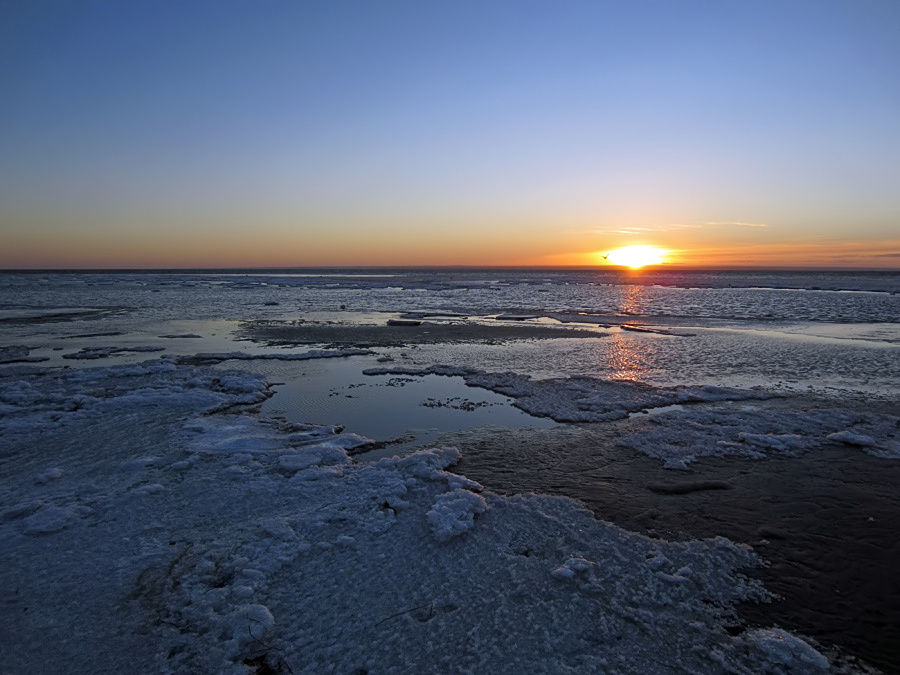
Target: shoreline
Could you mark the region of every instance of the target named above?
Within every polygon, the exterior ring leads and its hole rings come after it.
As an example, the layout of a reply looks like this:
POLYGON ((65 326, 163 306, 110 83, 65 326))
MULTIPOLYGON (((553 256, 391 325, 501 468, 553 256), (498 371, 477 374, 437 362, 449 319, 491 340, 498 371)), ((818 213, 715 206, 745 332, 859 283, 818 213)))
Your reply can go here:
POLYGON ((766 566, 748 572, 781 598, 766 604, 741 604, 740 616, 752 626, 776 625, 839 649, 887 672, 900 672, 900 583, 894 571, 900 566, 900 526, 895 519, 900 510, 900 462, 869 456, 855 449, 831 448, 809 452, 799 457, 773 457, 762 459, 704 457, 692 464, 689 472, 666 470, 661 462, 609 440, 609 423, 592 430, 587 424, 546 430, 517 430, 494 434, 474 431, 443 435, 441 442, 456 443, 462 452, 459 472, 501 494, 543 493, 571 497, 586 505, 597 518, 632 531, 668 540, 703 539, 720 536, 749 545, 766 561, 766 566))
POLYGON ((271 393, 263 375, 149 360, 140 366, 23 373, 0 382, 9 417, 2 420, 9 439, 0 533, 9 561, 0 576, 6 604, 3 643, 10 647, 6 665, 13 670, 96 672, 303 672, 419 672, 437 669, 443 672, 646 672, 649 664, 678 664, 694 672, 768 672, 785 666, 827 671, 829 659, 801 638, 774 627, 736 626, 737 602, 768 597, 761 584, 740 572, 757 563, 756 555, 726 540, 676 541, 649 538, 595 519, 580 503, 552 496, 499 496, 448 468, 459 463, 459 450, 446 446, 367 464, 353 462, 347 453, 368 440, 340 428, 280 423, 253 414, 271 393))
MULTIPOLYGON (((709 391, 715 397, 687 405, 677 411, 643 414, 629 402, 614 404, 608 419, 587 424, 571 422, 549 429, 475 429, 445 433, 427 446, 456 445, 463 455, 456 471, 501 496, 534 493, 572 497, 589 509, 596 519, 666 543, 720 537, 750 545, 768 564, 747 573, 783 599, 764 605, 741 604, 737 610, 749 629, 776 625, 843 651, 836 664, 866 669, 854 657, 888 672, 900 671, 900 609, 890 603, 900 592, 892 573, 900 564, 900 528, 893 523, 900 506, 895 486, 900 484, 900 461, 880 458, 824 438, 832 431, 865 433, 870 422, 882 447, 894 447, 897 432, 871 422, 850 421, 852 411, 860 420, 872 412, 897 414, 896 403, 789 396, 772 398, 714 398, 726 394, 709 391), (700 439, 714 447, 718 441, 734 449, 741 434, 763 438, 762 459, 707 456, 699 450, 685 459, 686 472, 664 468, 663 455, 649 456, 638 448, 665 441, 668 432, 694 420, 715 428, 718 414, 732 415, 727 435, 700 439), (779 417, 770 429, 760 423, 775 413, 796 413, 803 443, 782 453, 776 442, 797 433, 784 426, 793 418, 779 417), (819 428, 815 413, 827 416, 831 412, 847 413, 834 429, 819 428), (635 447, 624 447, 619 441, 648 431, 657 429, 635 447)), ((545 338, 608 337, 603 331, 520 323, 464 324, 449 322, 414 326, 355 326, 337 323, 270 327, 269 337, 300 345, 297 335, 309 329, 309 344, 376 346, 424 345, 418 360, 443 358, 448 353, 440 345, 452 345, 461 360, 476 343, 511 353, 514 340, 541 342, 545 338)), ((601 395, 583 378, 532 381, 525 375, 469 370, 476 385, 528 404, 520 408, 553 419, 555 414, 580 414, 626 390, 625 399, 639 393, 659 397, 664 387, 613 382, 599 373, 594 376, 610 385, 601 395)), ((236 477, 259 470, 248 459, 246 470, 239 462, 228 468, 236 477)), ((677 336, 640 336, 637 347, 677 336)), ((145 495, 162 494, 164 483, 147 483, 145 495)), ((154 368, 176 368, 177 357, 154 362, 154 368)), ((410 361, 411 375, 433 372, 410 361)), ((512 366, 527 373, 527 363, 512 360, 512 366)), ((678 396, 689 388, 672 388, 665 395, 678 396)), ((254 371, 253 363, 239 364, 241 370, 254 371)), ((60 479, 46 472, 48 486, 60 479)), ((656 399, 646 402, 647 408, 661 407, 656 399)), ((267 340, 260 331, 251 338, 260 342, 267 340)), ((113 425, 117 418, 110 416, 103 423, 113 425)), ((613 343, 606 340, 578 345, 613 343)), ((750 453, 752 443, 739 450, 750 453)))

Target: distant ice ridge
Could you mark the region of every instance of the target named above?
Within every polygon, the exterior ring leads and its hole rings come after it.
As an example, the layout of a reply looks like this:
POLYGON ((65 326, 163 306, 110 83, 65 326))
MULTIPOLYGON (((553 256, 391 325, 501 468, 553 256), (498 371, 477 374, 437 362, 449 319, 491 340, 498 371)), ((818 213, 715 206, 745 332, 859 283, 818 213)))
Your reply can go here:
MULTIPOLYGON (((468 289, 527 286, 547 287, 556 285, 577 286, 643 285, 698 289, 792 289, 830 291, 861 291, 895 293, 900 292, 900 276, 895 272, 837 272, 719 271, 682 271, 644 270, 638 278, 617 269, 569 270, 439 270, 427 271, 398 268, 385 273, 383 269, 374 274, 351 269, 330 274, 313 273, 305 274, 263 274, 222 276, 208 275, 193 276, 187 285, 212 283, 231 288, 294 288, 391 289, 445 291, 468 289)), ((160 279, 178 279, 178 274, 147 276, 148 283, 159 283, 160 279)))
POLYGON ((5 405, 0 433, 6 459, 0 498, 0 544, 5 555, 0 577, 5 668, 31 672, 407 673, 416 672, 522 673, 664 672, 674 667, 697 673, 827 673, 829 661, 807 641, 778 629, 739 630, 734 607, 739 600, 767 598, 764 588, 739 573, 758 562, 752 551, 723 539, 673 543, 650 539, 599 521, 571 499, 531 495, 503 498, 448 470, 460 457, 456 448, 438 448, 364 465, 354 464, 344 450, 366 440, 335 427, 278 424, 224 411, 235 404, 256 402, 266 395, 265 380, 251 375, 157 362, 136 366, 57 372, 26 367, 0 376, 5 405))

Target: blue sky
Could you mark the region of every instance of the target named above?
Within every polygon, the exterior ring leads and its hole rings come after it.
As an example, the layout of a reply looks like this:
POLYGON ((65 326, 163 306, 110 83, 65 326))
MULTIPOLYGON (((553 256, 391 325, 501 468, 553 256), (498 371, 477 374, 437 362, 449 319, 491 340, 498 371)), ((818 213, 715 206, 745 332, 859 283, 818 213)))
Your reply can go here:
POLYGON ((584 264, 596 253, 631 244, 651 244, 670 250, 672 263, 900 266, 900 24, 900 3, 895 0, 531 2, 96 2, 0 2, 0 199, 0 266, 130 266, 402 264, 584 264))

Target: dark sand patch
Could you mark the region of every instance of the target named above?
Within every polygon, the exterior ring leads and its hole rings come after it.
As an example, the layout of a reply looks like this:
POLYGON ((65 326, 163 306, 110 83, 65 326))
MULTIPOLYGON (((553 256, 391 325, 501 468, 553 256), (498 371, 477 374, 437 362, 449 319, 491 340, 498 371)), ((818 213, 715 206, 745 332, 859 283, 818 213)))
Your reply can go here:
POLYGON ((719 480, 702 480, 698 481, 684 481, 664 483, 648 483, 646 487, 652 492, 659 494, 676 495, 707 490, 723 490, 734 489, 733 485, 727 482, 719 480))
POLYGON ((0 324, 25 325, 65 322, 84 320, 93 320, 106 318, 129 311, 127 307, 111 308, 69 309, 60 309, 56 311, 37 308, 34 314, 23 312, 18 315, 0 317, 0 324))
POLYGON ((123 331, 106 331, 104 332, 95 332, 64 336, 60 336, 56 339, 63 339, 67 340, 72 339, 79 339, 99 337, 111 337, 124 335, 123 331))
POLYGON ((888 672, 900 672, 900 506, 900 461, 880 459, 850 448, 826 447, 797 458, 776 457, 757 461, 741 458, 704 458, 692 465, 690 474, 663 469, 661 463, 632 450, 615 446, 616 438, 627 430, 628 420, 604 425, 534 430, 472 431, 442 436, 441 443, 459 445, 463 459, 457 471, 499 493, 535 492, 566 495, 580 500, 600 518, 631 530, 669 539, 723 536, 751 545, 768 565, 752 572, 780 599, 768 604, 742 606, 740 615, 752 625, 777 625, 840 649, 888 672))
POLYGON ((603 333, 593 330, 556 326, 519 324, 515 325, 488 325, 471 322, 437 323, 423 322, 419 325, 353 324, 301 322, 294 323, 267 322, 247 322, 242 325, 238 335, 243 338, 275 345, 300 344, 386 346, 464 342, 477 342, 494 343, 512 340, 519 340, 580 337, 591 338, 604 337, 603 333))

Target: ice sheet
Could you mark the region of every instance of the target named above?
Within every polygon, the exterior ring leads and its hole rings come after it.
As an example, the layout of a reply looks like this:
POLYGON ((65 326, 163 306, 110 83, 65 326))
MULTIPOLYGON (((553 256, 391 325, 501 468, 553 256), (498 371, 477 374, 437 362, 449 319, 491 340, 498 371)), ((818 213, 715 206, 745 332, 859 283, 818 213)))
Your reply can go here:
POLYGON ((0 577, 4 606, 4 666, 15 672, 281 672, 652 672, 674 664, 694 672, 825 672, 828 660, 808 642, 777 629, 740 630, 733 607, 740 600, 766 598, 765 590, 739 572, 758 563, 752 552, 723 539, 674 543, 650 539, 598 521, 572 500, 532 495, 501 497, 448 470, 460 457, 456 448, 440 448, 357 466, 344 451, 361 440, 334 427, 277 424, 231 409, 266 397, 266 382, 249 374, 151 361, 145 365, 55 372, 34 368, 0 380, 6 408, 1 431, 6 454, 0 532, 5 561, 0 577))

